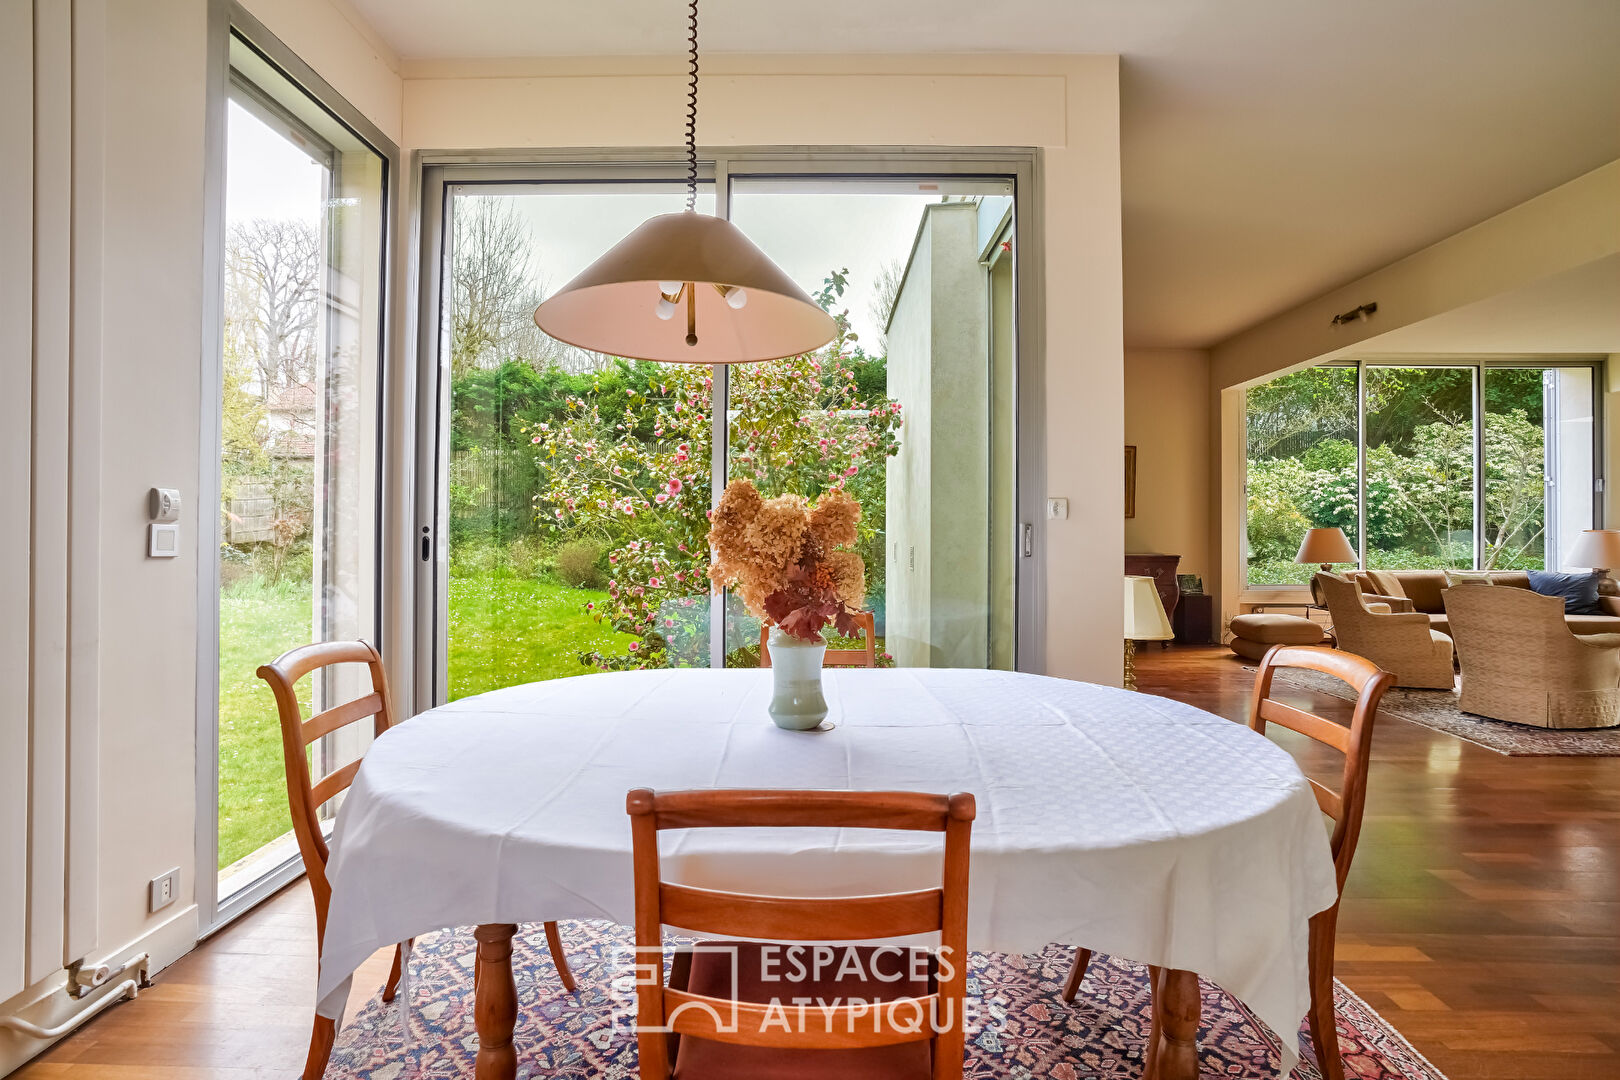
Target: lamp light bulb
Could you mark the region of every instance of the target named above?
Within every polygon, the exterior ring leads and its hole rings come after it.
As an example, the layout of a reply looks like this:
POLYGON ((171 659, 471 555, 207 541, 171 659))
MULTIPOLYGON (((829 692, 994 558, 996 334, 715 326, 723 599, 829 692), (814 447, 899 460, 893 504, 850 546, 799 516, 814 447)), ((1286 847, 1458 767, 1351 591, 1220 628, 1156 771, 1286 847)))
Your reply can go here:
POLYGON ((748 296, 745 290, 739 287, 733 287, 726 294, 725 299, 730 308, 737 310, 744 308, 747 304, 748 296))
POLYGON ((673 319, 677 311, 677 305, 665 297, 661 296, 657 303, 655 314, 660 320, 667 321, 673 319))
POLYGON ((678 295, 682 287, 682 283, 675 281, 660 281, 659 286, 660 292, 666 296, 671 297, 678 295))

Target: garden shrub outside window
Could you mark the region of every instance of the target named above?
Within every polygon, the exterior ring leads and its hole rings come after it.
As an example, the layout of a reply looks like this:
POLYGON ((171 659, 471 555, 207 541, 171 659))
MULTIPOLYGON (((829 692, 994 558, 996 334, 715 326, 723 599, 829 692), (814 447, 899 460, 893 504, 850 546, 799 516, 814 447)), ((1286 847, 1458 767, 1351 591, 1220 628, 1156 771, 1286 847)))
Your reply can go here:
POLYGON ((1306 584, 1316 567, 1293 562, 1305 528, 1340 526, 1369 569, 1563 569, 1561 558, 1581 530, 1596 527, 1596 448, 1595 368, 1591 363, 1448 362, 1444 364, 1374 363, 1320 366, 1292 373, 1248 389, 1246 489, 1247 584, 1255 586, 1306 584), (1483 433, 1475 428, 1483 411, 1483 433))

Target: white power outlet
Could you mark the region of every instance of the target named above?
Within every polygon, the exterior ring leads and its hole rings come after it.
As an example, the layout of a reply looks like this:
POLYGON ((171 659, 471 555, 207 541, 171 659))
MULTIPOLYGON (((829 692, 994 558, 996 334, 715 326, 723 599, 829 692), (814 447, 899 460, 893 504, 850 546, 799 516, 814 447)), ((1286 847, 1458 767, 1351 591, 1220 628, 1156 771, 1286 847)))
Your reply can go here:
POLYGON ((156 878, 150 881, 149 910, 155 913, 173 903, 177 897, 179 868, 177 867, 156 878))
POLYGON ((1067 498, 1047 498, 1047 518, 1055 520, 1064 520, 1068 518, 1069 508, 1069 502, 1067 498))

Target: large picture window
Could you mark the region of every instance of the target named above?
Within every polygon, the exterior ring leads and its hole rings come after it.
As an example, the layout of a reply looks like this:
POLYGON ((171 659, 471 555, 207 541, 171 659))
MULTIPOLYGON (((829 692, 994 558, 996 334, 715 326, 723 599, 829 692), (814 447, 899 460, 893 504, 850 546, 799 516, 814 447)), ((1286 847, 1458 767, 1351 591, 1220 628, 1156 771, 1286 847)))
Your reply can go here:
POLYGON ((1306 528, 1340 526, 1368 568, 1560 569, 1577 533, 1597 525, 1595 369, 1593 363, 1449 362, 1431 365, 1375 362, 1307 368, 1256 386, 1247 391, 1247 584, 1290 585, 1306 583, 1315 567, 1293 562, 1306 528))

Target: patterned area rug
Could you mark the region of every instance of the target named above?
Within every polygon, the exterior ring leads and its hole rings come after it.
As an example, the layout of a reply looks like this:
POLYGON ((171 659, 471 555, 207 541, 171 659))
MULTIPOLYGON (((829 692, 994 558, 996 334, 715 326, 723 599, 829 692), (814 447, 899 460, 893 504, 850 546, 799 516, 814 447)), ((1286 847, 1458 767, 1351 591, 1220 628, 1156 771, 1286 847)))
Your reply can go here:
MULTIPOLYGON (((1620 728, 1585 730, 1552 730, 1475 716, 1460 710, 1456 690, 1393 688, 1385 694, 1380 711, 1457 737, 1508 756, 1620 756, 1620 728)), ((1280 669, 1275 679, 1300 688, 1354 701, 1355 695, 1347 685, 1329 675, 1302 669, 1280 669)))
MULTIPOLYGON (((1072 953, 1054 945, 1035 956, 973 954, 969 971, 970 1025, 965 1076, 973 1080, 1043 1078, 1058 1080, 1137 1080, 1150 1016, 1145 969, 1099 955, 1093 961, 1077 1002, 1067 1006, 1058 997, 1072 953)), ((516 1032, 520 1080, 542 1078, 636 1080, 636 1045, 627 1023, 633 1009, 633 988, 628 967, 630 931, 604 923, 563 923, 564 941, 579 988, 572 996, 563 991, 548 956, 539 925, 513 941, 520 1012, 516 1032)), ((476 1052, 471 971, 475 945, 468 929, 419 937, 411 965, 411 1042, 402 1046, 398 1002, 387 1006, 375 997, 341 1031, 326 1076, 329 1080, 398 1080, 472 1077, 476 1052)), ((1444 1076, 1360 999, 1336 983, 1338 1023, 1346 1075, 1361 1080, 1445 1080, 1444 1076)), ((1257 1079, 1277 1076, 1279 1058, 1274 1042, 1240 1003, 1206 983, 1203 987, 1202 1076, 1257 1079)), ((1290 1080, 1321 1080, 1302 1028, 1301 1045, 1305 1057, 1290 1080)))

